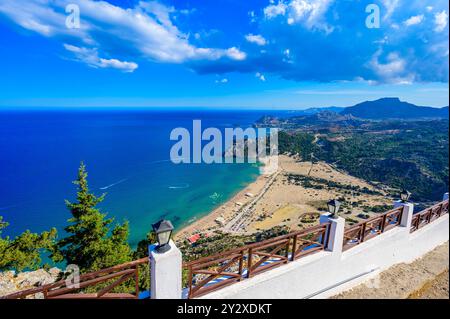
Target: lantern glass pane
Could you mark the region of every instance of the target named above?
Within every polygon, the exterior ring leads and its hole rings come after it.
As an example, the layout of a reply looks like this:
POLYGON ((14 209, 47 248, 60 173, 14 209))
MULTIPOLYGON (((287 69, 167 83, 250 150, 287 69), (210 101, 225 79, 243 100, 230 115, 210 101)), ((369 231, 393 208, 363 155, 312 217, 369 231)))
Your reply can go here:
POLYGON ((164 245, 168 243, 170 238, 171 231, 165 231, 158 234, 159 243, 160 245, 164 245))
POLYGON ((410 195, 411 194, 407 191, 402 191, 400 195, 402 201, 407 201, 409 199, 410 195))
POLYGON ((328 209, 329 213, 334 214, 335 212, 335 207, 336 206, 332 205, 332 203, 328 203, 328 209))
POLYGON ((335 204, 335 213, 337 213, 340 207, 340 202, 336 201, 335 204))

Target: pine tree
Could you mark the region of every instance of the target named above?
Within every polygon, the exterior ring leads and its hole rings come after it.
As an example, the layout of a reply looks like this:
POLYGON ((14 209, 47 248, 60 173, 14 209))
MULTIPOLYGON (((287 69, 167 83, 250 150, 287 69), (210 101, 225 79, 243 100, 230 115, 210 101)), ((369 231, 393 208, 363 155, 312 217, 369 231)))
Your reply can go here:
MULTIPOLYGON (((157 238, 155 233, 152 231, 146 234, 146 238, 138 242, 137 247, 133 254, 135 260, 143 258, 148 256, 148 246, 157 242, 157 238)), ((139 265, 139 286, 140 290, 148 290, 150 287, 150 272, 149 263, 139 265)))
POLYGON ((104 200, 105 194, 98 197, 90 193, 88 185, 86 167, 82 161, 78 171, 78 178, 73 182, 77 187, 77 202, 71 202, 66 199, 66 204, 72 215, 72 217, 67 221, 71 224, 64 229, 69 235, 58 242, 57 248, 53 255, 54 261, 61 261, 63 260, 69 264, 75 264, 79 267, 81 272, 85 272, 94 271, 130 261, 132 256, 132 251, 127 241, 129 232, 128 222, 121 224, 117 224, 113 229, 111 225, 114 221, 112 218, 107 218, 96 206, 104 200))
POLYGON ((8 226, 8 223, 3 221, 3 217, 0 215, 0 271, 11 270, 15 270, 19 272, 25 269, 35 270, 41 266, 41 254, 46 251, 51 252, 54 245, 57 232, 55 228, 53 228, 49 231, 43 232, 40 234, 32 233, 28 230, 18 236, 12 240, 8 237, 4 238, 1 236, 2 230, 8 226))

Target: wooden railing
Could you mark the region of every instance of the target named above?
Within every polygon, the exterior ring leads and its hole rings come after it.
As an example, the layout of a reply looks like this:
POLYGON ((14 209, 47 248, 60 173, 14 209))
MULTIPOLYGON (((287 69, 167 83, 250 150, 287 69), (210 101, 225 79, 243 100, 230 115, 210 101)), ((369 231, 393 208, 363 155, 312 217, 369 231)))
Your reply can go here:
MULTIPOLYGON (((325 223, 320 225, 273 238, 241 247, 221 253, 205 257, 183 264, 184 269, 188 269, 187 298, 195 298, 219 289, 223 287, 245 279, 308 255, 325 249, 328 243, 330 223, 325 223)), ((68 285, 65 280, 0 297, 0 299, 18 299, 40 294, 46 299, 92 299, 96 298, 113 299, 137 299, 139 295, 139 267, 149 262, 148 256, 141 259, 94 272, 81 275, 77 286, 68 285), (133 293, 116 293, 113 289, 134 280, 133 293)), ((399 207, 346 229, 344 232, 343 251, 353 247, 400 225, 403 213, 403 207, 399 207)), ((445 200, 412 216, 411 231, 413 232, 449 212, 449 201, 445 200)))
POLYGON ((430 223, 438 218, 443 215, 449 212, 449 201, 445 200, 433 206, 423 210, 413 215, 412 219, 410 232, 413 232, 430 223))
POLYGON ((44 299, 96 299, 100 298, 105 299, 137 299, 139 295, 139 266, 149 262, 148 257, 94 272, 81 275, 77 285, 67 284, 66 280, 61 280, 57 282, 7 295, 0 298, 5 299, 19 299, 38 294, 42 294, 44 299), (130 293, 117 293, 111 292, 114 288, 132 280, 134 281, 134 294, 130 293), (99 291, 92 293, 75 293, 80 290, 95 286, 103 284, 99 291))
POLYGON ((312 227, 304 230, 292 232, 286 235, 280 236, 210 256, 205 257, 183 264, 188 271, 188 298, 194 298, 208 293, 276 267, 317 251, 324 250, 327 245, 329 226, 329 222, 318 226, 312 227))
POLYGON ((369 239, 377 236, 399 225, 401 221, 403 210, 403 206, 384 213, 378 216, 373 217, 346 229, 344 232, 343 251, 347 250, 369 239))

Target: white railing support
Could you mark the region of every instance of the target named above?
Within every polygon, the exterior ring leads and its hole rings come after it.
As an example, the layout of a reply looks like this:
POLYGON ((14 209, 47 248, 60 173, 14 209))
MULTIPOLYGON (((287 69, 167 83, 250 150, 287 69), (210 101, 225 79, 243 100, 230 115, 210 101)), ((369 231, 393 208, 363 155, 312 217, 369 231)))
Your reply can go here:
POLYGON ((341 217, 334 218, 330 217, 330 213, 320 215, 320 224, 330 223, 330 227, 328 233, 329 238, 324 240, 329 244, 325 247, 327 251, 331 251, 334 254, 342 254, 342 249, 344 237, 345 219, 341 217))
POLYGON ((181 299, 182 293, 182 255, 179 249, 175 245, 172 239, 169 243, 171 248, 167 251, 163 253, 158 253, 156 250, 157 245, 155 244, 149 246, 151 285, 151 299, 181 299))
POLYGON ((403 202, 400 200, 394 202, 394 208, 403 207, 403 211, 400 223, 400 226, 406 227, 409 230, 411 226, 412 218, 414 211, 414 204, 412 203, 407 202, 403 202))

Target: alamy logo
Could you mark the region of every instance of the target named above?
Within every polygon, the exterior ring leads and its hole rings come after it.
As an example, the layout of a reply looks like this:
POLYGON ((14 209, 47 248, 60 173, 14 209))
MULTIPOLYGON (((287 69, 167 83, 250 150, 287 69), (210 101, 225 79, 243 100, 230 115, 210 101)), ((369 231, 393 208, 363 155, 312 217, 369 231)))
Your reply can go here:
POLYGON ((68 4, 65 9, 66 13, 68 13, 69 14, 66 19, 65 23, 67 28, 72 29, 79 29, 80 27, 80 9, 78 5, 74 4, 68 4))
POLYGON ((380 9, 378 5, 374 4, 370 4, 366 6, 365 12, 370 14, 366 17, 365 23, 367 28, 371 29, 374 28, 380 28, 380 9))
POLYGON ((193 120, 192 132, 185 128, 179 127, 172 130, 170 136, 170 140, 177 141, 172 147, 170 151, 170 158, 172 162, 176 164, 183 163, 204 163, 208 164, 215 163, 255 163, 259 161, 264 163, 270 160, 275 163, 278 153, 278 129, 272 128, 257 128, 249 127, 244 129, 240 127, 234 128, 224 128, 224 135, 220 129, 211 127, 202 130, 201 120, 193 120))
POLYGON ((66 286, 68 288, 80 288, 80 270, 78 266, 74 264, 68 264, 65 271, 67 275, 68 274, 65 280, 66 286))

